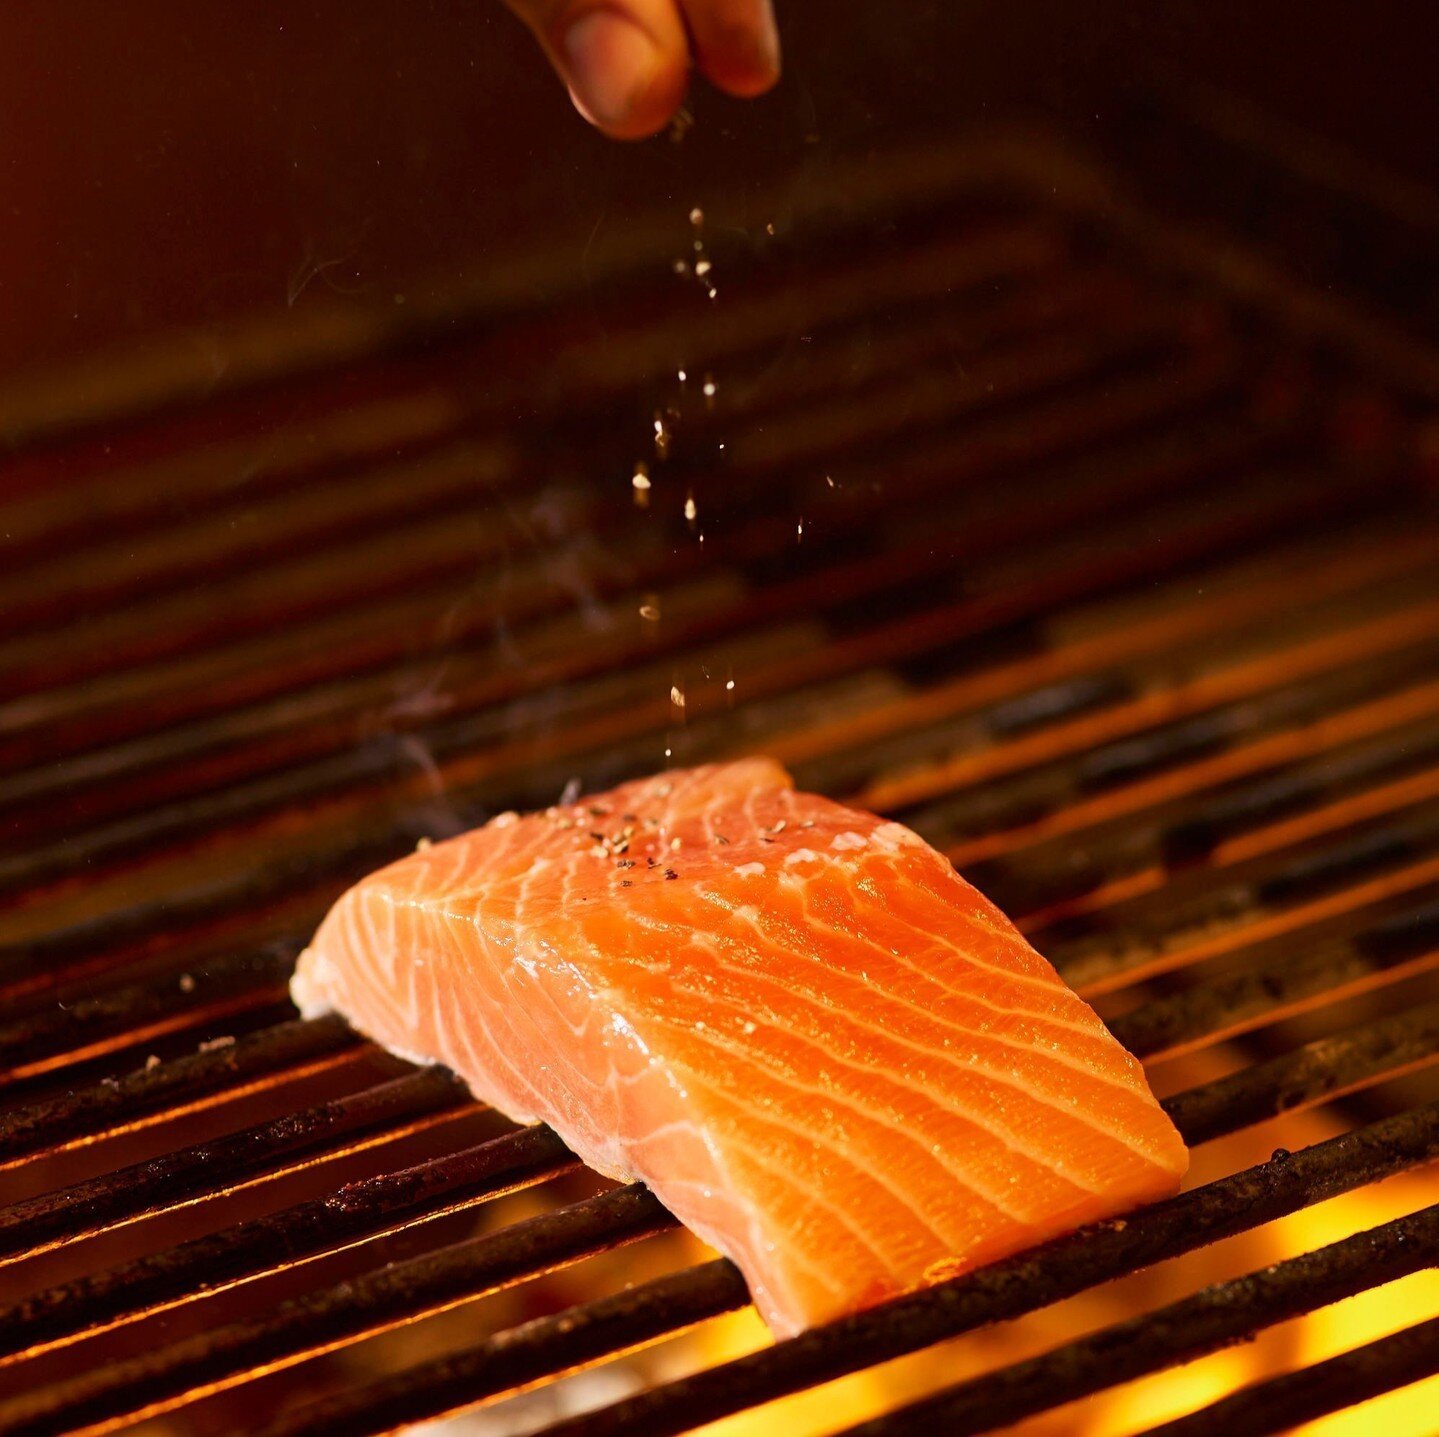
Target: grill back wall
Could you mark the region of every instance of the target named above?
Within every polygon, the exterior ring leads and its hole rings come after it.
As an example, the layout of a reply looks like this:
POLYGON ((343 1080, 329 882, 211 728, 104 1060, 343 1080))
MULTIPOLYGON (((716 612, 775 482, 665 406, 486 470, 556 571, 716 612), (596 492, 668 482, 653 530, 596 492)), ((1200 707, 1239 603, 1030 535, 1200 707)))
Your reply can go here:
MULTIPOLYGON (((675 1432, 1042 1306, 1432 1160, 1439 1148, 1432 965, 1439 948, 1439 536, 1428 486, 1434 359, 1337 303, 1204 248, 1127 204, 1105 175, 1040 136, 1019 133, 830 170, 804 197, 775 192, 745 224, 658 211, 554 298, 515 268, 489 294, 255 353, 250 381, 198 396, 181 364, 118 376, 106 403, 164 398, 87 428, 92 389, 51 393, 6 471, 0 610, 0 1062, 0 1307, 0 1432, 106 1431, 149 1416, 169 1430, 376 1431, 490 1398, 651 1343, 745 1302, 730 1266, 646 1257, 671 1220, 644 1193, 589 1180, 547 1131, 512 1131, 439 1072, 415 1072, 359 1043, 337 1021, 296 1022, 283 988, 299 945, 345 882, 429 836, 663 765, 762 749, 810 785, 906 820, 999 900, 1153 1071, 1185 1136, 1198 1145, 1322 1102, 1342 1136, 1197 1185, 1170 1204, 561 1425, 574 1432, 675 1432), (426 1349, 432 1314, 485 1299, 459 1351, 426 1349), (1165 1085, 1179 1054, 1232 1053, 1199 1085, 1165 1085), (701 239, 718 296, 671 268, 701 239)), ((972 1381, 864 1430, 987 1430, 1179 1361, 1434 1262, 1435 1218, 1426 1209, 1096 1337, 972 1381)), ((1315 1413, 1412 1381, 1432 1369, 1432 1325, 1412 1327, 1302 1379, 1315 1413)), ((1224 1421, 1293 1420, 1301 1398, 1281 1380, 1235 1396, 1224 1421)))

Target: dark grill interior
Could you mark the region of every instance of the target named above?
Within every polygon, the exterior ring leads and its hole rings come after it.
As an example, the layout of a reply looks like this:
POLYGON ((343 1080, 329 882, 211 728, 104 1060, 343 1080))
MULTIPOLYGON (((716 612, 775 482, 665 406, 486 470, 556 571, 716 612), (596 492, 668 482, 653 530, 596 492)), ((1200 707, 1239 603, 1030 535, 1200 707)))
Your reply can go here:
MULTIPOLYGON (((1339 1135, 1197 1183, 1175 1200, 801 1337, 552 1422, 550 1433, 674 1433, 1027 1312, 1431 1162, 1439 1153, 1433 965, 1439 957, 1439 527, 1432 507, 1432 368, 1350 314, 1150 222, 1098 171, 1035 136, 839 171, 805 200, 776 194, 743 232, 704 225, 718 298, 668 271, 695 237, 680 207, 655 216, 648 253, 595 254, 566 299, 539 302, 542 256, 477 294, 402 313, 386 332, 320 333, 219 380, 170 355, 73 396, 34 395, 3 482, 8 564, 0 577, 0 1175, 0 1433, 105 1432, 150 1417, 155 1431, 378 1432, 525 1388, 655 1342, 747 1302, 726 1261, 649 1270, 641 1255, 674 1222, 645 1192, 590 1180, 548 1130, 511 1130, 440 1070, 417 1072, 361 1043, 336 1019, 296 1022, 284 989, 297 949, 343 884, 430 836, 675 762, 764 750, 811 786, 910 823, 998 901, 1161 1079, 1194 1055, 1215 1059, 1203 1080, 1169 1083, 1166 1107, 1195 1146, 1321 1103, 1339 1135), (328 1369, 358 1342, 528 1282, 549 1309, 479 1308, 463 1343, 328 1369), (531 1280, 638 1243, 576 1307, 531 1280), (653 477, 645 508, 629 483, 637 459, 653 477)), ((853 1432, 982 1432, 1182 1362, 1436 1261, 1439 1221, 1429 1207, 905 1403, 853 1432)), ((1152 1430, 1272 1432, 1439 1371, 1433 1319, 1152 1430)))

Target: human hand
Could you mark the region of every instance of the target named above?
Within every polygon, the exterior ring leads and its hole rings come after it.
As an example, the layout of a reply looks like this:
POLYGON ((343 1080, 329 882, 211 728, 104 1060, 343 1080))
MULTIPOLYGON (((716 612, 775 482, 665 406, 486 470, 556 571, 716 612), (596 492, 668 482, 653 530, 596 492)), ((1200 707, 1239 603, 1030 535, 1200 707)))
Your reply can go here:
POLYGON ((684 97, 691 63, 719 88, 734 96, 753 97, 768 90, 779 76, 779 43, 770 0, 505 0, 535 34, 582 115, 613 138, 634 139, 650 136, 672 119, 684 97))

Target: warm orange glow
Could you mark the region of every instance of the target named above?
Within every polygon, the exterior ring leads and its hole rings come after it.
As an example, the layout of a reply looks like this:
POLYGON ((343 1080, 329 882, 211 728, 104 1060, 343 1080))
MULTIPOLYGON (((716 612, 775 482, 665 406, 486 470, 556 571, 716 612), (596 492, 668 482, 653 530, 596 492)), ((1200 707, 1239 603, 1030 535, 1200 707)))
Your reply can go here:
MULTIPOLYGON (((1106 1399, 1103 1421, 1088 1413, 1070 1429, 1084 1437, 1117 1437, 1194 1410, 1264 1377, 1313 1364, 1439 1314, 1439 1272, 1423 1272, 1268 1330, 1257 1341, 1135 1383, 1106 1399)), ((1396 1179, 1379 1190, 1346 1195, 1272 1225, 1267 1231, 1275 1260, 1317 1248, 1424 1206, 1435 1198, 1434 1179, 1412 1177, 1396 1179)), ((1299 1428, 1310 1437, 1366 1437, 1381 1431, 1388 1437, 1430 1437, 1439 1403, 1438 1377, 1299 1428)))
MULTIPOLYGON (((1411 1275, 1376 1292, 1366 1293, 1310 1316, 1301 1326, 1300 1339, 1305 1364, 1320 1361, 1368 1341, 1402 1329, 1439 1312, 1439 1273, 1432 1270, 1411 1275)), ((1393 1437, 1433 1432, 1439 1412, 1439 1375, 1363 1405, 1295 1429, 1306 1437, 1368 1437, 1377 1431, 1393 1437)), ((1426 1197, 1436 1196, 1431 1184, 1426 1197)))
MULTIPOLYGON (((700 1429, 709 1437, 748 1437, 752 1434, 785 1433, 786 1437, 828 1432, 847 1421, 858 1421, 886 1410, 894 1403, 894 1383, 883 1369, 862 1371, 825 1387, 798 1394, 759 1412, 742 1414, 700 1429)), ((758 1349, 770 1342, 764 1325, 752 1309, 729 1316, 709 1325, 703 1336, 706 1364, 758 1349)))
MULTIPOLYGON (((980 1331, 702 1428, 705 1437, 821 1437, 945 1387, 1036 1355, 1199 1290, 1314 1249, 1427 1206, 1439 1199, 1439 1174, 1408 1174, 1373 1188, 1341 1196, 1270 1225, 993 1328, 980 1331)), ((1198 1409, 1264 1377, 1303 1368, 1439 1314, 1439 1272, 1424 1272, 1268 1330, 1256 1340, 1032 1418, 1009 1430, 1020 1437, 1124 1437, 1198 1409)), ((428 1431, 447 1434, 519 1432, 767 1346, 771 1339, 759 1318, 749 1310, 721 1318, 599 1368, 580 1373, 428 1431)), ((487 1299, 486 1310, 460 1309, 447 1320, 445 1345, 461 1349, 471 1344, 476 1330, 495 1330, 706 1259, 713 1254, 682 1229, 591 1260, 487 1299)), ((1322 1109, 1279 1119, 1194 1150, 1189 1186, 1197 1186, 1263 1161, 1279 1146, 1297 1150, 1341 1133, 1345 1125, 1322 1109)), ((1304 1437, 1432 1437, 1439 1400, 1439 1376, 1302 1428, 1304 1437)), ((497 1227, 585 1195, 604 1184, 579 1172, 547 1187, 518 1193, 480 1211, 486 1226, 497 1227)), ((1161 1095, 1213 1079, 1243 1062, 1238 1051, 1217 1047, 1185 1054, 1158 1067, 1152 1077, 1161 1095)), ((435 1334, 408 1328, 418 1348, 398 1340, 386 1365, 394 1371, 433 1353, 435 1334)), ((363 1375, 373 1376, 374 1352, 363 1375)))
MULTIPOLYGON (((1264 1228, 990 1331, 983 1331, 703 1428, 705 1437, 819 1437, 971 1376, 1034 1355, 1085 1333, 1181 1297, 1199 1288, 1320 1247, 1422 1207, 1439 1198, 1439 1179, 1422 1173, 1333 1199, 1264 1228)), ((1425 1272, 1266 1331, 1250 1342, 1032 1419, 1010 1430, 1025 1437, 1122 1437, 1195 1410, 1262 1378, 1311 1364, 1439 1314, 1439 1272, 1425 1272)), ((1305 1426, 1304 1437, 1363 1437, 1380 1430, 1388 1437, 1431 1437, 1439 1404, 1439 1377, 1305 1426)), ((1323 1112, 1297 1114, 1196 1150, 1193 1185, 1263 1160, 1278 1145, 1299 1148, 1335 1135, 1342 1127, 1323 1112)), ((749 1311, 714 1321, 667 1348, 665 1367, 671 1373, 713 1364, 763 1347, 769 1339, 759 1318, 749 1311)), ((1169 1066, 1167 1087, 1181 1087, 1213 1077, 1229 1063, 1224 1054, 1194 1053, 1169 1066)))

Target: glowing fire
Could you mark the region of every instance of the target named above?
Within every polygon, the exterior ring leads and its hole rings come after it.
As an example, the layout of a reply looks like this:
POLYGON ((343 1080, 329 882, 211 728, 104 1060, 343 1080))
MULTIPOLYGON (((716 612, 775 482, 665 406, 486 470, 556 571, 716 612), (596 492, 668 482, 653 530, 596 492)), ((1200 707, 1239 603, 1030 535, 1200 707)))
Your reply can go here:
MULTIPOLYGON (((1439 1197, 1434 1175, 1419 1172, 1331 1200, 1264 1227, 1029 1315, 729 1418, 702 1429, 706 1437, 819 1437, 960 1381, 1038 1354, 1097 1329, 1162 1306, 1203 1287, 1314 1249, 1421 1208, 1439 1197)), ((1035 1417, 1009 1430, 1027 1437, 1122 1437, 1197 1409, 1267 1376, 1299 1369, 1432 1317, 1439 1309, 1439 1272, 1427 1271, 1275 1327, 1253 1341, 1035 1417)), ((769 1334, 752 1310, 717 1319, 648 1350, 427 1430, 457 1437, 512 1437, 572 1412, 607 1404, 632 1391, 765 1347, 769 1334)), ((713 1255, 695 1239, 680 1231, 543 1279, 551 1310, 713 1255)), ((1280 1145, 1294 1150, 1336 1135, 1343 1125, 1318 1109, 1285 1117, 1195 1150, 1189 1185, 1201 1184, 1265 1160, 1280 1145)), ((1439 1407, 1438 1377, 1305 1426, 1304 1437, 1431 1437, 1439 1407)), ((1219 1048, 1178 1058, 1154 1075, 1160 1094, 1206 1081, 1234 1066, 1235 1056, 1219 1048)), ((518 1194, 506 1219, 550 1206, 554 1196, 518 1194)), ((521 1314, 505 1312, 499 1326, 521 1314)), ((472 1334, 475 1315, 463 1319, 472 1334)))
MULTIPOLYGON (((1103 1326, 1165 1304, 1204 1286, 1322 1246, 1422 1207, 1437 1197, 1434 1175, 1420 1173, 1333 1199, 1255 1231, 998 1328, 972 1335, 708 1426, 704 1437, 817 1437, 984 1371, 1029 1357, 1103 1326)), ((1010 1430, 1029 1437, 1121 1437, 1204 1406, 1256 1380, 1313 1364, 1431 1317, 1439 1310, 1439 1271, 1426 1271, 1270 1329, 1248 1343, 1031 1419, 1010 1430)), ((1303 1426, 1304 1437, 1363 1437, 1380 1430, 1388 1437, 1429 1437, 1439 1408, 1439 1377, 1303 1426)), ((1295 1149, 1336 1135, 1342 1127, 1319 1111, 1295 1114, 1197 1150, 1191 1184, 1201 1183, 1263 1160, 1279 1145, 1295 1149)), ((714 1321, 682 1341, 664 1364, 669 1371, 692 1370, 758 1349, 769 1341, 762 1323, 751 1311, 714 1321)), ((1222 1058, 1196 1053, 1170 1066, 1168 1088, 1184 1087, 1216 1075, 1222 1058)))

